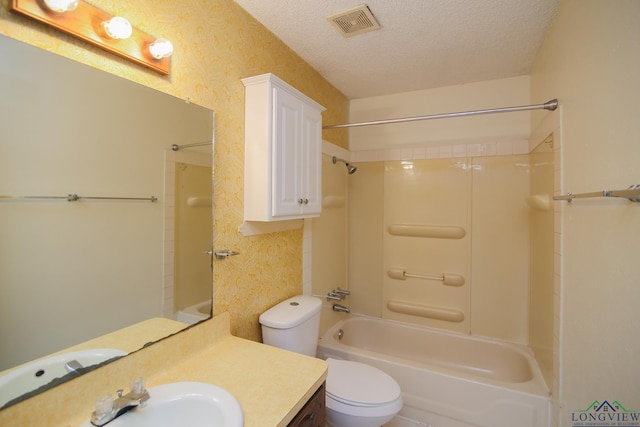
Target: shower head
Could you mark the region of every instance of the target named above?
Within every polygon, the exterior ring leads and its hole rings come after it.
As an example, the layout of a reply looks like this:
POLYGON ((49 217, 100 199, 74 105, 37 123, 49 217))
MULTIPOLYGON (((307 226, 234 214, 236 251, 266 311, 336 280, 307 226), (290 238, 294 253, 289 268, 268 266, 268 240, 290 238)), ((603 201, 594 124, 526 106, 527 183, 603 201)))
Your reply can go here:
POLYGON ((349 174, 352 174, 356 172, 357 171, 357 167, 353 165, 352 165, 344 160, 336 157, 337 156, 333 156, 332 161, 335 165, 337 162, 341 162, 344 163, 347 168, 349 174))

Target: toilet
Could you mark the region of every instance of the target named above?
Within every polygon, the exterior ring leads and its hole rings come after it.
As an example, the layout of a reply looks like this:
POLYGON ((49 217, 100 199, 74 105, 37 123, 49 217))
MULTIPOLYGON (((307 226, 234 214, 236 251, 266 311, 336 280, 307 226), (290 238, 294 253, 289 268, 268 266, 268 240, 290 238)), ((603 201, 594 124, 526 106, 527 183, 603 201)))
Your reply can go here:
MULTIPOLYGON (((379 427, 391 420, 400 410, 403 404, 400 388, 396 381, 386 373, 374 367, 358 362, 328 358, 328 374, 326 382, 326 400, 327 422, 330 427, 379 427)), ((317 342, 319 335, 321 300, 310 296, 296 296, 282 302, 264 312, 259 319, 262 326, 263 342, 269 345, 315 357, 317 342)))

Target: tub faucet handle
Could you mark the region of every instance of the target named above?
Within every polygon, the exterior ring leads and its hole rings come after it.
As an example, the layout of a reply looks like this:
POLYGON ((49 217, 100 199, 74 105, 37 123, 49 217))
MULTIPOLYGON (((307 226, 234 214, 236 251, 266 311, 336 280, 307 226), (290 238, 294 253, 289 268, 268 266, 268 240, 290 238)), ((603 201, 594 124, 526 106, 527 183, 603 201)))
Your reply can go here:
POLYGON ((329 292, 326 297, 327 301, 332 301, 330 300, 338 301, 342 301, 344 298, 344 296, 340 294, 336 293, 332 291, 333 292, 329 292))
POLYGON ((343 290, 338 287, 338 288, 333 290, 332 293, 345 296, 349 296, 351 292, 348 290, 343 290))

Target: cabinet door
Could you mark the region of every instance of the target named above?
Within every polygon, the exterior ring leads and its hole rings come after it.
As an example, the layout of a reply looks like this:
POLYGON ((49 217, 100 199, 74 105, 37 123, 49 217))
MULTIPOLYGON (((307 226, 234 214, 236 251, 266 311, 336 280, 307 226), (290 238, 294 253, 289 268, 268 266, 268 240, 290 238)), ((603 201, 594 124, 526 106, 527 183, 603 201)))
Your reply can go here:
POLYGON ((321 201, 322 197, 321 182, 321 158, 322 152, 321 129, 321 113, 312 108, 305 106, 303 110, 302 120, 301 159, 300 161, 303 186, 302 190, 303 194, 303 211, 305 215, 319 214, 321 211, 321 201))
POLYGON ((326 391, 324 382, 311 398, 288 425, 287 427, 325 427, 326 413, 325 395, 326 391))
POLYGON ((300 101, 286 91, 273 88, 273 125, 272 146, 273 154, 272 211, 272 216, 300 215, 304 201, 300 171, 301 146, 300 141, 302 134, 302 105, 300 101))

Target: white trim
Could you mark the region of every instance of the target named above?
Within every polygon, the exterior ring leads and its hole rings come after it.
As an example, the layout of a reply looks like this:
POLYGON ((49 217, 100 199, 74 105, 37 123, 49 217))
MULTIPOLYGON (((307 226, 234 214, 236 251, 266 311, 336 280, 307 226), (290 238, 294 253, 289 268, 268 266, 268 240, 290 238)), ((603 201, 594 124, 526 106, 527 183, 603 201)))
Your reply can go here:
POLYGON ((350 151, 327 141, 323 139, 322 144, 322 153, 331 156, 335 156, 347 161, 352 161, 351 156, 352 155, 350 151))

